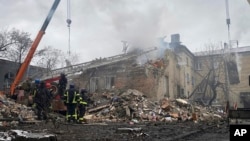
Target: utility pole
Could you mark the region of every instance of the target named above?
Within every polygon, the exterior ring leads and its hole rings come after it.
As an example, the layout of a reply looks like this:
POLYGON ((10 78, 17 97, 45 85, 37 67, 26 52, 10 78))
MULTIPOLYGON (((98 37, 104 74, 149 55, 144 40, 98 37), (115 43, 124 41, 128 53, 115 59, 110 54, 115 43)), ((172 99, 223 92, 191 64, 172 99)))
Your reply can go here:
POLYGON ((225 44, 224 47, 224 63, 225 79, 225 92, 226 100, 228 104, 228 106, 227 104, 228 108, 230 107, 229 100, 229 89, 228 74, 227 62, 229 61, 231 46, 230 39, 231 41, 230 32, 230 25, 231 21, 230 23, 229 9, 229 5, 228 0, 225 0, 226 10, 226 21, 228 32, 228 45, 225 44))

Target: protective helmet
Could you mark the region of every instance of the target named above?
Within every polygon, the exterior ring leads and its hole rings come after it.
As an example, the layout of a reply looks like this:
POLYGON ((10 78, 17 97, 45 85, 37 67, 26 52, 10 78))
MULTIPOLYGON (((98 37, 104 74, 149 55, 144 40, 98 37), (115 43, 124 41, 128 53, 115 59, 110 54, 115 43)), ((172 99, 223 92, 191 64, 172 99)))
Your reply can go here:
POLYGON ((40 82, 40 80, 39 79, 35 79, 35 84, 39 84, 40 82))
POLYGON ((70 84, 69 86, 70 88, 74 88, 75 87, 74 84, 70 84))
POLYGON ((81 93, 86 93, 88 91, 84 88, 82 88, 81 91, 81 93))
POLYGON ((60 74, 61 77, 65 77, 65 74, 63 73, 60 74))
POLYGON ((51 84, 50 83, 46 83, 45 87, 46 85, 46 88, 51 88, 51 84))
POLYGON ((43 88, 45 87, 45 82, 43 81, 40 82, 40 87, 43 88))

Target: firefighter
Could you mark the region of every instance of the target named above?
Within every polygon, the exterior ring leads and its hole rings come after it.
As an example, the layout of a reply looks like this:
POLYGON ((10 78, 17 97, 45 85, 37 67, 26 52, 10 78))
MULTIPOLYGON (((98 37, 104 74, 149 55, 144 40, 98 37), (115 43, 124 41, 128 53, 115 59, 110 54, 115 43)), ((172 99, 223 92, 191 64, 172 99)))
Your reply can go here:
POLYGON ((50 101, 51 97, 48 90, 46 89, 45 84, 43 81, 40 84, 40 85, 37 91, 34 96, 34 100, 35 106, 37 110, 37 114, 38 120, 46 120, 47 118, 47 114, 49 110, 50 105, 50 101))
POLYGON ((64 105, 65 104, 67 108, 67 112, 66 117, 67 122, 69 122, 73 121, 75 124, 77 121, 77 103, 79 100, 79 94, 76 90, 74 84, 70 84, 68 91, 67 89, 66 91, 63 98, 64 101, 64 105))
POLYGON ((53 90, 51 84, 52 83, 46 83, 46 88, 49 92, 49 109, 51 110, 52 109, 52 105, 51 105, 53 97, 53 90))
POLYGON ((87 92, 87 90, 83 88, 84 89, 81 89, 79 100, 78 109, 78 123, 82 123, 84 119, 83 117, 84 117, 86 109, 88 98, 86 94, 87 92))
POLYGON ((34 109, 36 105, 35 105, 34 101, 34 97, 36 94, 39 88, 40 82, 40 80, 39 79, 35 79, 34 83, 31 88, 31 92, 29 96, 29 104, 28 105, 33 107, 34 109))
POLYGON ((31 79, 29 78, 28 77, 22 85, 22 89, 26 92, 24 93, 30 93, 31 89, 31 79))
POLYGON ((59 85, 58 83, 59 87, 59 94, 61 98, 65 92, 67 84, 67 79, 64 73, 61 73, 59 81, 59 85))
POLYGON ((32 91, 31 95, 33 95, 33 97, 36 93, 38 89, 40 84, 40 80, 38 79, 36 79, 33 87, 32 86, 32 91))

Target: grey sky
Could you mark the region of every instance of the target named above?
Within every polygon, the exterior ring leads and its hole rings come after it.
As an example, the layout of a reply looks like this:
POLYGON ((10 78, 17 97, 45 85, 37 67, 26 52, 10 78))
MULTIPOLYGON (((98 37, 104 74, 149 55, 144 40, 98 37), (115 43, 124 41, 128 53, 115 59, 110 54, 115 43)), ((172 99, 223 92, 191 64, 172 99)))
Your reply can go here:
MULTIPOLYGON (((151 47, 158 37, 167 36, 166 41, 170 41, 170 34, 180 33, 182 43, 188 47, 192 51, 201 51, 204 45, 210 42, 223 42, 227 41, 227 34, 225 0, 71 0, 71 17, 72 21, 71 28, 71 52, 80 54, 80 63, 101 57, 106 57, 122 53, 122 45, 121 40, 127 40, 134 44, 137 44, 146 48, 151 47)), ((0 0, 0 28, 16 28, 31 33, 31 38, 34 39, 52 5, 55 0, 0 0)), ((246 0, 229 0, 229 6, 231 22, 231 34, 232 40, 239 40, 239 46, 250 45, 250 6, 246 0)), ((61 1, 53 17, 39 46, 41 48, 46 45, 49 45, 67 52, 68 48, 68 31, 66 22, 67 6, 67 0, 61 0, 61 1)))

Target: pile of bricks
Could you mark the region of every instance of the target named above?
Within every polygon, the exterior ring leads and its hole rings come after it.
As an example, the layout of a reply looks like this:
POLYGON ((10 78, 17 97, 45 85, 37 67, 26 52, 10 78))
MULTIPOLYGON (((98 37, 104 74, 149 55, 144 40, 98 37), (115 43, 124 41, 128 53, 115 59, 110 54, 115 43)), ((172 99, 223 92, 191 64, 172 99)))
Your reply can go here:
POLYGON ((222 109, 216 108, 207 107, 196 104, 191 104, 188 100, 182 99, 175 99, 171 100, 167 98, 164 98, 159 101, 152 101, 145 97, 143 93, 137 90, 133 89, 129 89, 122 93, 107 92, 100 94, 98 98, 94 98, 97 100, 95 107, 89 107, 85 119, 90 122, 111 121, 109 122, 124 121, 129 121, 131 124, 140 122, 149 121, 161 121, 166 122, 183 121, 195 121, 193 122, 205 121, 220 120, 225 118, 225 114, 222 109))

